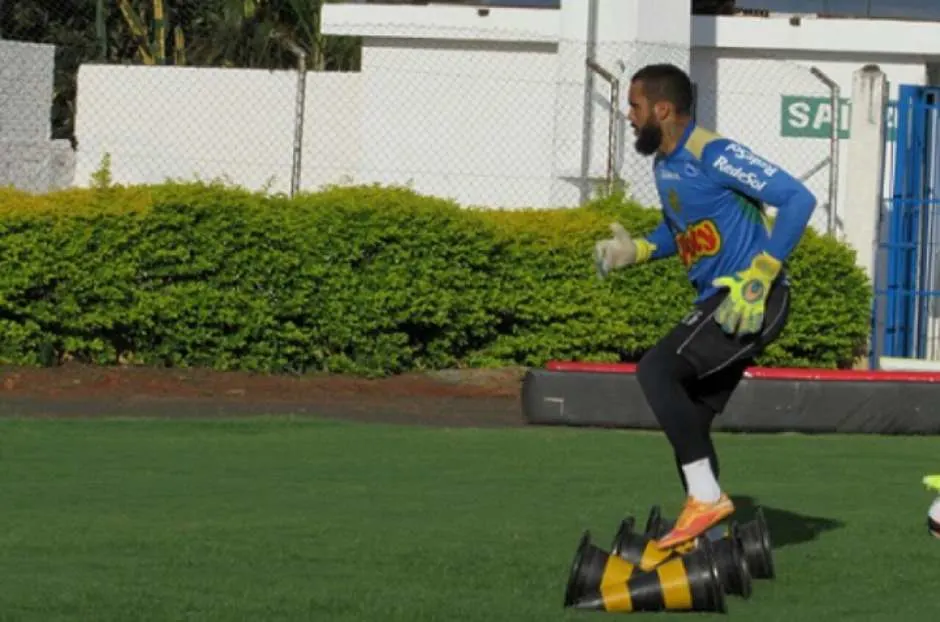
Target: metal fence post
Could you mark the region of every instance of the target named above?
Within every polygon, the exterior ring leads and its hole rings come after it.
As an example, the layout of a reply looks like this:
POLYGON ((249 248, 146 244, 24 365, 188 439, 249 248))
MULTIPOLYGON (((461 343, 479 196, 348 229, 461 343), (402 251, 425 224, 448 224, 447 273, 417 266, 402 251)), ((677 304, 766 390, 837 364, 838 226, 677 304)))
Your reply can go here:
POLYGON ((616 129, 620 84, 619 79, 592 59, 588 58, 586 62, 589 69, 602 77, 610 85, 609 106, 608 143, 606 181, 608 194, 612 192, 615 184, 616 173, 617 135, 616 129))
POLYGON ((828 235, 834 235, 836 226, 836 215, 838 195, 839 154, 840 144, 841 101, 839 85, 817 67, 813 66, 809 71, 830 89, 831 117, 829 168, 829 179, 827 221, 827 231, 828 235))
POLYGON ((307 69, 306 64, 306 52, 302 47, 291 41, 284 41, 285 45, 297 58, 297 89, 295 101, 295 109, 294 132, 292 151, 292 166, 289 196, 294 197, 299 190, 302 173, 302 151, 305 109, 305 90, 307 69))

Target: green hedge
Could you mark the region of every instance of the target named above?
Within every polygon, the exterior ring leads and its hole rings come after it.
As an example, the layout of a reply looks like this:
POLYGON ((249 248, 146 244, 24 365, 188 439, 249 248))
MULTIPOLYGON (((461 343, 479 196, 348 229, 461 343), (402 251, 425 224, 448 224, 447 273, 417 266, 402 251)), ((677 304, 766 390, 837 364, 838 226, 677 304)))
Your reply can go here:
MULTIPOLYGON (((593 272, 593 241, 606 235, 613 217, 640 234, 655 226, 659 213, 612 197, 577 209, 506 211, 471 209, 399 188, 335 188, 290 199, 264 196, 213 184, 169 184, 151 187, 78 189, 38 196, 0 189, 0 361, 9 364, 46 364, 66 358, 100 364, 128 363, 297 373, 319 371, 383 374, 454 366, 541 365, 548 359, 635 360, 686 311, 693 295, 678 260, 661 261, 599 281, 593 272)), ((870 290, 848 247, 809 232, 793 257, 794 300, 790 326, 759 363, 769 365, 837 367, 851 365, 867 340, 870 290)))

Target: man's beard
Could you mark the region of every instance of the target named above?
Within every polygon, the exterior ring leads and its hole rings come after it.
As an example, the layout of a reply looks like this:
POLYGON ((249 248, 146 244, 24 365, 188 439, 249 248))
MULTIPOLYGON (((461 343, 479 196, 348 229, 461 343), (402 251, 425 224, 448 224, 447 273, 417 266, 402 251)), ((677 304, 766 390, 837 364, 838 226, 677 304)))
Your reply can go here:
POLYGON ((635 148, 641 155, 651 155, 660 147, 662 140, 662 127, 651 121, 639 129, 635 143, 635 148))

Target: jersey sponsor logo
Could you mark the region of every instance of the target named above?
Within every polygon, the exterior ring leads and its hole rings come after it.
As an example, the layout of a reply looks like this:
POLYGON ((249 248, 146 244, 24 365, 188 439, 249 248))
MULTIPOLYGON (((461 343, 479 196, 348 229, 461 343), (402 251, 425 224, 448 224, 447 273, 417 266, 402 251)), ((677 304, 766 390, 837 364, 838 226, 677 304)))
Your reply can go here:
POLYGON ((736 142, 729 142, 724 151, 730 152, 734 155, 736 159, 743 160, 749 165, 757 167, 761 169, 767 177, 771 177, 778 172, 778 168, 755 154, 749 149, 736 142))
POLYGON ((680 180, 681 176, 677 173, 666 169, 661 169, 659 172, 659 178, 663 180, 680 180))
POLYGON ((724 155, 720 155, 714 160, 713 167, 722 173, 731 177, 743 183, 756 191, 761 191, 766 187, 767 183, 766 179, 756 172, 752 170, 746 170, 740 166, 737 166, 724 155))
POLYGON ((721 248, 721 237, 717 227, 712 220, 708 219, 691 224, 687 229, 676 236, 676 241, 679 259, 685 266, 689 267, 704 257, 709 257, 717 255, 721 248))

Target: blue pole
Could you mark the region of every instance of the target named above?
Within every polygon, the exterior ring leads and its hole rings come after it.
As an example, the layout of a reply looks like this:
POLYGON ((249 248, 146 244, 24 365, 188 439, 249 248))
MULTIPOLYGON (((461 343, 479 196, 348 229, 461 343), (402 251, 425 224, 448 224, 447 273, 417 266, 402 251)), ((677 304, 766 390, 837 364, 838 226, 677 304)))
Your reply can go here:
POLYGON ((910 133, 908 120, 915 87, 908 85, 900 85, 897 107, 897 124, 895 148, 894 174, 891 205, 886 248, 888 256, 887 282, 884 293, 886 310, 884 344, 885 356, 896 356, 900 354, 901 338, 899 327, 900 296, 898 290, 900 284, 901 256, 901 247, 903 243, 904 201, 908 171, 909 144, 908 139, 910 133))

